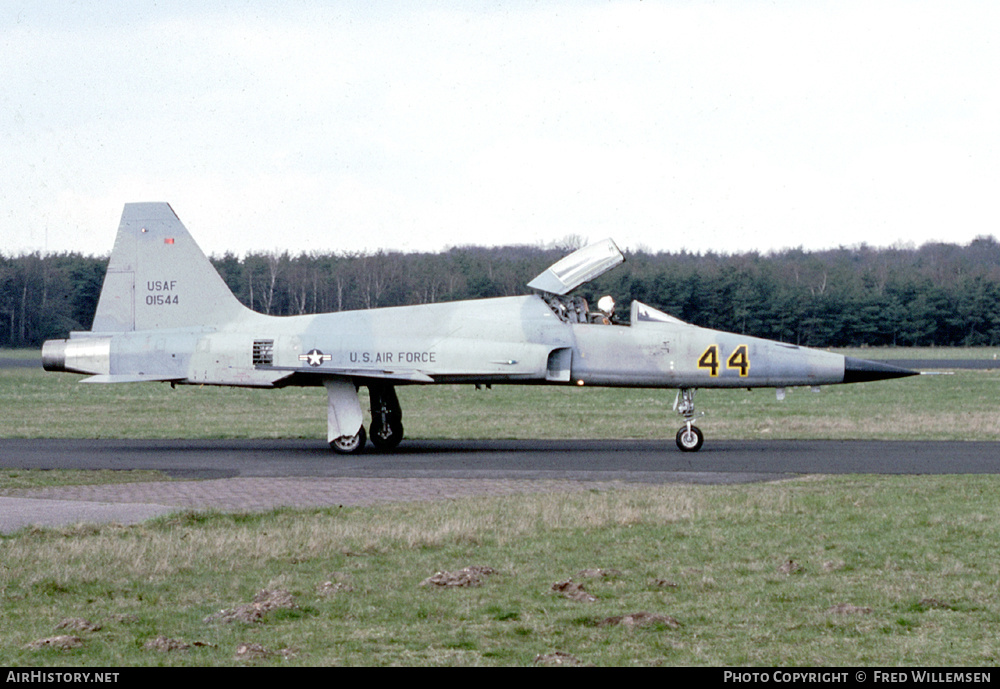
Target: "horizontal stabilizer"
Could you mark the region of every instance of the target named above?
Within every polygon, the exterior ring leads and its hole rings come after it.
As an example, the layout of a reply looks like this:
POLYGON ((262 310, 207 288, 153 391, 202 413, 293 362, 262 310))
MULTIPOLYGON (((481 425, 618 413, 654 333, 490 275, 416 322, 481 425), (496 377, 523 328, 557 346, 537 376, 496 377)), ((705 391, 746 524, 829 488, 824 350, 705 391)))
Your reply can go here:
POLYGON ((81 379, 80 382, 85 383, 120 383, 143 382, 180 382, 185 379, 176 375, 134 374, 114 375, 116 374, 100 374, 81 379))

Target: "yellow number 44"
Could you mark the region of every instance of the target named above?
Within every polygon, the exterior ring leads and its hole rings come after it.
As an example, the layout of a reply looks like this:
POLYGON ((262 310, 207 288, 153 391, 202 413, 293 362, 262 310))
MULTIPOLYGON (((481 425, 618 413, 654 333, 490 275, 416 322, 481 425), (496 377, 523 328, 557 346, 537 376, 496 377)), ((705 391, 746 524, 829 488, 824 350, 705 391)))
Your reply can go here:
MULTIPOLYGON (((740 377, 745 377, 749 374, 750 363, 747 345, 741 343, 732 353, 726 361, 727 369, 738 370, 740 377)), ((698 369, 706 369, 713 378, 718 376, 721 363, 718 345, 713 344, 709 346, 699 358, 697 363, 698 369)))

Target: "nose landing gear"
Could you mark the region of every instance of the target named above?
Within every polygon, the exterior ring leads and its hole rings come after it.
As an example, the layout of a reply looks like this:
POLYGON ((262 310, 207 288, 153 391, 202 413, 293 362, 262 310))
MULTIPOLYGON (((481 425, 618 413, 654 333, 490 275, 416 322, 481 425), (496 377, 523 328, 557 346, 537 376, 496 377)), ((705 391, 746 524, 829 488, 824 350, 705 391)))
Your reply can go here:
POLYGON ((674 403, 674 410, 684 417, 685 425, 677 432, 676 443, 679 449, 684 452, 696 452, 702 447, 704 440, 703 434, 698 427, 693 425, 693 421, 696 416, 694 405, 694 388, 681 388, 674 403))

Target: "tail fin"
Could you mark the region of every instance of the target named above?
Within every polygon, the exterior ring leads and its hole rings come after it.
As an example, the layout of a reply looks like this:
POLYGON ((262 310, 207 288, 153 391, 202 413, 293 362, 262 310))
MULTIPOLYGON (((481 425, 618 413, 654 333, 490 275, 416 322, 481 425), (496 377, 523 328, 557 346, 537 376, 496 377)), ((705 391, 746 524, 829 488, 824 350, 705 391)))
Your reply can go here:
POLYGON ((249 311, 236 298, 167 203, 130 203, 125 205, 92 327, 92 332, 122 332, 221 324, 234 320, 249 311))

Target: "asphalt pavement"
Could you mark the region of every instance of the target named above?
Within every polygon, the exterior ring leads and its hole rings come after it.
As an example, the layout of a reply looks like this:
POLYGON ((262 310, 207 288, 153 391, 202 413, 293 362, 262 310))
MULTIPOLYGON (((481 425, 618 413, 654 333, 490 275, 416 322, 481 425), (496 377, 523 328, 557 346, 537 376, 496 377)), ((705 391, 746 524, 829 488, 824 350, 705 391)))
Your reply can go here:
POLYGON ((672 441, 604 440, 406 441, 392 454, 334 455, 322 440, 38 440, 0 439, 0 468, 63 469, 159 470, 176 481, 47 488, 0 495, 0 531, 7 533, 32 524, 59 526, 83 521, 132 523, 175 511, 193 509, 256 511, 283 507, 333 507, 544 491, 601 490, 656 483, 727 484, 778 480, 806 474, 995 474, 1000 468, 1000 442, 870 441, 709 441, 699 453, 679 453, 672 441))

